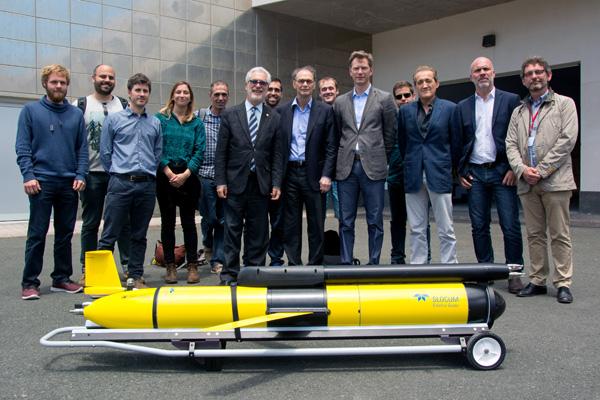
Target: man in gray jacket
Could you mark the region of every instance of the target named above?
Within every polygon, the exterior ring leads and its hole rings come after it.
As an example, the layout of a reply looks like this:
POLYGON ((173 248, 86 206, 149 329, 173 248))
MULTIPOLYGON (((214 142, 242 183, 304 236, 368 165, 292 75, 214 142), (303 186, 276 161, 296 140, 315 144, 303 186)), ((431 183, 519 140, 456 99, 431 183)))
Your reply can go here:
POLYGON ((523 208, 528 241, 531 265, 529 273, 530 283, 516 295, 520 297, 528 297, 547 293, 546 280, 549 274, 548 245, 547 230, 550 235, 550 245, 554 266, 553 283, 557 290, 557 300, 561 303, 570 303, 574 300, 570 290, 573 268, 569 206, 572 190, 576 189, 572 168, 571 153, 578 137, 578 121, 576 108, 573 99, 554 93, 549 87, 548 83, 552 77, 551 68, 542 57, 532 57, 523 62, 521 70, 522 82, 531 94, 513 112, 507 134, 506 143, 507 158, 518 180, 518 192, 523 208))
POLYGON ((353 90, 338 97, 334 104, 334 111, 338 136, 340 138, 337 157, 336 176, 338 187, 340 210, 339 230, 341 242, 341 264, 349 264, 353 261, 354 230, 359 194, 362 193, 365 206, 369 240, 369 264, 378 264, 383 242, 383 225, 384 189, 388 160, 393 147, 396 133, 396 109, 392 95, 373 87, 370 82, 373 72, 373 56, 365 51, 354 51, 349 58, 349 73, 354 83, 353 90))

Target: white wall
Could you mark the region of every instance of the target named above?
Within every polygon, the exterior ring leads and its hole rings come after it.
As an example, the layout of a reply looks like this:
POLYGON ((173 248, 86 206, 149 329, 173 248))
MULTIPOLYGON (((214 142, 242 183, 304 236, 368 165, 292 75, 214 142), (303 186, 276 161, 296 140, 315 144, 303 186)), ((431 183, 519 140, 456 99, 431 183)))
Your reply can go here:
POLYGON ((375 85, 385 90, 390 90, 396 80, 411 79, 415 67, 423 63, 437 67, 441 82, 467 78, 471 61, 478 56, 485 56, 493 59, 497 73, 517 72, 524 59, 531 55, 541 55, 552 65, 581 62, 581 191, 600 192, 600 159, 597 155, 600 150, 600 37, 600 2, 596 0, 575 0, 571 1, 551 0, 520 0, 438 20, 373 35, 373 51, 375 59, 375 85), (491 48, 481 47, 482 36, 490 33, 496 33, 496 46, 491 48))

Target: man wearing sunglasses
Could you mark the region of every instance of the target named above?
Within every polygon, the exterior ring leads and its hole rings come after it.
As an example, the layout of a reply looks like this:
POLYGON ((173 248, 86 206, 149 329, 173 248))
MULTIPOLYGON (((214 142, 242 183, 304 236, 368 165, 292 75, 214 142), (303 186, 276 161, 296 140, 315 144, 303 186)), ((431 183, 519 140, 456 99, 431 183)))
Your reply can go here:
MULTIPOLYGON (((100 161, 100 137, 104 120, 110 113, 121 111, 127 107, 127 100, 112 94, 116 81, 116 73, 111 65, 100 64, 94 68, 91 76, 94 92, 85 97, 81 97, 74 101, 73 105, 79 107, 83 112, 88 136, 89 154, 89 172, 86 178, 86 190, 80 192, 80 197, 82 209, 81 250, 80 260, 82 268, 82 276, 79 282, 80 286, 85 284, 85 252, 97 249, 99 228, 103 213, 105 199, 110 175, 105 171, 100 161)), ((129 259, 130 238, 130 230, 129 223, 126 223, 118 239, 118 245, 121 264, 123 271, 126 272, 129 259)))
POLYGON ((228 285, 236 281, 240 266, 239 256, 243 231, 247 257, 246 265, 265 265, 269 231, 268 214, 269 201, 279 199, 281 193, 282 169, 282 150, 279 132, 279 115, 265 103, 268 85, 271 80, 271 74, 262 67, 253 67, 245 76, 246 99, 243 103, 225 110, 222 115, 215 157, 215 182, 219 198, 225 199, 224 212, 225 221, 224 244, 224 264, 220 276, 221 285, 228 285))
MULTIPOLYGON (((507 161, 505 142, 508 125, 513 111, 519 104, 519 97, 515 94, 496 89, 494 85, 495 70, 491 60, 485 57, 478 57, 470 65, 470 79, 475 87, 475 93, 457 104, 456 115, 461 137, 461 155, 458 172, 460 185, 467 190, 473 241, 476 258, 479 263, 494 263, 494 257, 490 229, 492 201, 495 202, 504 241, 504 255, 506 264, 523 264, 522 252, 523 248, 519 216, 518 198, 516 192, 516 179, 507 161)), ((508 287, 509 293, 516 293, 524 287, 519 277, 509 279, 508 287)))
POLYGON ((528 297, 547 293, 546 283, 550 270, 548 251, 549 243, 553 261, 554 273, 552 279, 554 285, 557 289, 557 302, 562 303, 571 303, 573 298, 570 288, 572 282, 573 266, 569 205, 572 192, 576 187, 573 175, 571 153, 576 143, 578 134, 578 120, 576 106, 571 98, 557 94, 550 89, 549 82, 552 77, 552 71, 547 61, 540 57, 532 57, 523 62, 521 70, 522 83, 529 90, 529 94, 522 103, 512 114, 506 140, 506 149, 508 160, 516 176, 517 182, 517 192, 522 203, 529 248, 530 261, 529 284, 516 295, 520 297, 528 297))

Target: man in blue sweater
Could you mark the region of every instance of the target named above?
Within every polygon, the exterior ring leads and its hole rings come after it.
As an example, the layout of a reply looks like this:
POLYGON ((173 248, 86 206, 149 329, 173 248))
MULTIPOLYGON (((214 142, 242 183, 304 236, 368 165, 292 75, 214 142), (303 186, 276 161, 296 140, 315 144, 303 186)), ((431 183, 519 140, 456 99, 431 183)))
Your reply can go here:
POLYGON ((71 241, 76 219, 79 192, 85 189, 85 177, 88 171, 88 151, 84 119, 81 111, 68 103, 65 98, 70 80, 69 71, 61 65, 53 64, 42 68, 41 81, 47 94, 38 101, 26 104, 19 116, 16 144, 17 161, 23 177, 25 193, 29 196, 30 213, 25 254, 25 264, 22 282, 22 300, 40 299, 40 281, 38 277, 42 270, 46 234, 49 227, 51 212, 54 211, 54 270, 51 275, 52 281, 51 291, 59 292, 78 293, 82 290, 81 286, 71 281, 72 269, 71 241))

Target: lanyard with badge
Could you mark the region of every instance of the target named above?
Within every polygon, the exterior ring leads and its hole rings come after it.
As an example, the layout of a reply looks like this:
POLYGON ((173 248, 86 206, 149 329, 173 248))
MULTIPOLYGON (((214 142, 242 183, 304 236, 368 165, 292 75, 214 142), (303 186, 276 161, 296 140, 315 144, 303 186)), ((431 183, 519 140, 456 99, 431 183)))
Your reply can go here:
POLYGON ((537 130, 539 126, 539 121, 538 117, 544 103, 542 101, 537 108, 536 112, 533 114, 533 104, 529 109, 530 121, 529 125, 528 146, 528 150, 530 162, 532 167, 535 167, 537 164, 537 158, 535 152, 535 147, 534 147, 537 130))

